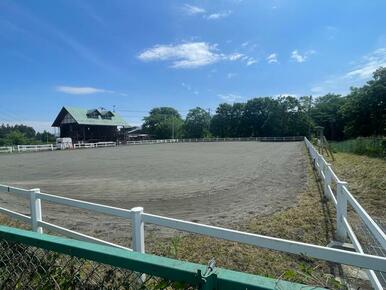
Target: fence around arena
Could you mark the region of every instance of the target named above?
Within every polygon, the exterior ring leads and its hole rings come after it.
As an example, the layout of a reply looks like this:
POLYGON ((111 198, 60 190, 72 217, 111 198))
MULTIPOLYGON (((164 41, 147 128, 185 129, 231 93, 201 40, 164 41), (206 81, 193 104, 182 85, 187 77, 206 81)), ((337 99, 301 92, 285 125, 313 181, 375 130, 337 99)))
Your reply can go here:
POLYGON ((118 144, 115 142, 98 142, 94 143, 74 143, 73 146, 74 149, 88 148, 92 148, 109 147, 114 147, 118 144))
POLYGON ((153 144, 176 143, 188 143, 211 142, 244 142, 249 141, 272 142, 283 142, 300 141, 304 141, 304 136, 287 136, 283 137, 247 137, 225 138, 194 138, 172 139, 162 139, 146 140, 130 141, 126 141, 121 144, 134 145, 153 144))
POLYGON ((9 146, 2 146, 4 147, 0 147, 0 153, 12 153, 13 151, 13 147, 9 146))
POLYGON ((28 190, 0 184, 0 191, 18 195, 29 200, 30 208, 30 216, 1 207, 0 212, 17 219, 31 224, 32 230, 42 234, 44 229, 75 239, 114 247, 141 253, 145 253, 145 245, 144 224, 147 223, 178 230, 251 245, 258 247, 311 257, 336 263, 349 265, 367 269, 370 280, 375 289, 383 289, 375 272, 386 272, 386 257, 367 253, 364 252, 347 218, 347 205, 350 204, 362 219, 369 230, 376 238, 382 247, 386 250, 386 238, 385 234, 347 189, 347 184, 340 180, 332 170, 331 167, 315 149, 309 141, 305 139, 306 145, 323 182, 324 194, 330 197, 337 209, 337 226, 336 236, 340 242, 345 242, 348 235, 357 252, 347 250, 310 244, 245 232, 166 217, 147 213, 140 207, 130 209, 124 209, 43 193, 38 189, 28 190), (44 221, 42 217, 42 201, 74 207, 120 217, 126 219, 131 223, 132 233, 132 249, 127 248, 44 221))
MULTIPOLYGON (((348 205, 352 208, 362 221, 367 229, 371 234, 382 249, 381 253, 386 250, 386 234, 367 212, 365 210, 349 191, 347 182, 340 180, 334 172, 330 163, 328 163, 325 159, 315 148, 307 138, 305 138, 305 143, 323 185, 323 195, 332 202, 336 209, 336 239, 340 242, 344 243, 348 237, 356 251, 359 253, 364 253, 363 247, 360 242, 349 221, 348 212, 348 205)), ((381 285, 380 278, 385 282, 386 273, 376 273, 372 270, 367 270, 367 273, 372 285, 375 289, 383 289, 386 285, 381 285)))
POLYGON ((52 144, 45 144, 41 145, 17 145, 16 148, 17 152, 39 151, 46 151, 48 150, 53 151, 57 147, 52 144))

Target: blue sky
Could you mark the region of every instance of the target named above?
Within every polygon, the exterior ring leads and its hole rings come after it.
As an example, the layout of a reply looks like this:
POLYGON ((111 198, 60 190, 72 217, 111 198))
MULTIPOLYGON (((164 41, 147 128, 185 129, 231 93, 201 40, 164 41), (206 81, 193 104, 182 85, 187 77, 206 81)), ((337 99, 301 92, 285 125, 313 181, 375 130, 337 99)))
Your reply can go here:
POLYGON ((0 0, 0 123, 27 123, 39 130, 48 129, 62 106, 115 108, 131 124, 138 125, 150 109, 157 106, 171 106, 177 108, 183 116, 191 108, 198 106, 214 111, 218 104, 224 102, 244 101, 253 97, 285 95, 320 95, 330 92, 347 93, 350 86, 362 85, 377 67, 386 64, 386 1, 315 1, 248 0, 188 1, 96 1, 55 0, 20 1, 0 0))

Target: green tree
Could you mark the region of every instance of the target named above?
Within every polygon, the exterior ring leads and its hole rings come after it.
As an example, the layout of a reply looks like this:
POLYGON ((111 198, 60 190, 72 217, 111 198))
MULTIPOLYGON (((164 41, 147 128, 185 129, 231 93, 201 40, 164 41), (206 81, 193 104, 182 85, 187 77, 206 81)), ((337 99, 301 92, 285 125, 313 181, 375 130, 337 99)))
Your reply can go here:
POLYGON ((209 129, 211 118, 209 113, 203 109, 199 107, 190 110, 187 115, 184 124, 184 130, 186 137, 191 138, 200 138, 205 137, 209 135, 209 129))
POLYGON ((19 145, 28 144, 28 138, 26 138, 25 134, 17 130, 13 130, 5 136, 4 141, 4 145, 19 145))
POLYGON ((311 110, 311 115, 314 121, 315 125, 324 127, 324 134, 327 139, 336 140, 342 140, 344 136, 343 129, 344 131, 344 122, 342 114, 341 109, 345 102, 346 98, 339 95, 330 93, 324 96, 322 96, 316 99, 314 105, 311 110))
POLYGON ((366 85, 360 88, 351 88, 351 92, 347 97, 347 101, 342 107, 341 112, 345 122, 344 133, 346 137, 368 136, 375 135, 385 135, 386 131, 386 68, 381 67, 374 72, 373 76, 373 80, 368 81, 366 85))
POLYGON ((173 108, 169 107, 158 107, 160 108, 155 108, 150 111, 148 116, 144 118, 143 128, 148 134, 152 135, 156 138, 159 139, 180 138, 183 133, 182 129, 183 125, 183 121, 178 111, 173 108))

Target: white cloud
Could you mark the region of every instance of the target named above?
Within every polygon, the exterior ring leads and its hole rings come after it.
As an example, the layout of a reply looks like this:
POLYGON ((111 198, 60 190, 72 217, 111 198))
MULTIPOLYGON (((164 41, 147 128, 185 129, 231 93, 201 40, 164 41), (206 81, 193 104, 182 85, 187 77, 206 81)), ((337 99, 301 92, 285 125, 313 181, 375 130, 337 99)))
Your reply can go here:
MULTIPOLYGON (((83 87, 63 86, 57 86, 56 89, 57 91, 69 94, 78 95, 82 95, 100 93, 114 93, 114 91, 113 91, 102 89, 91 87, 83 87)), ((124 95, 126 94, 121 94, 124 95)))
POLYGON ((243 99, 240 95, 232 94, 219 94, 218 96, 223 100, 229 103, 232 103, 243 99))
POLYGON ((291 54, 291 58, 295 61, 299 63, 302 63, 306 61, 309 57, 311 55, 317 52, 314 51, 316 50, 309 50, 305 52, 302 54, 301 55, 297 49, 294 49, 291 54))
POLYGON ((216 44, 212 45, 205 42, 191 42, 172 45, 156 45, 153 47, 144 51, 138 55, 138 58, 143 61, 172 61, 172 68, 196 68, 212 64, 224 60, 234 61, 242 59, 244 55, 237 53, 227 55, 219 52, 216 44))
POLYGON ((193 15, 206 13, 206 10, 200 7, 195 6, 188 4, 184 4, 182 8, 188 15, 193 15))
POLYGON ((317 95, 323 95, 331 92, 341 94, 348 94, 350 87, 361 86, 368 80, 372 77, 373 72, 381 66, 386 67, 386 48, 379 48, 361 57, 359 61, 351 63, 351 68, 346 71, 346 72, 339 75, 333 75, 327 76, 325 80, 319 83, 313 85, 310 90, 313 93, 317 95))
POLYGON ((350 71, 345 75, 347 78, 365 80, 371 77, 374 71, 381 66, 386 67, 386 48, 380 48, 367 55, 364 56, 356 67, 356 68, 350 71))
POLYGON ((235 73, 228 73, 227 76, 228 79, 231 79, 237 76, 237 74, 235 73))
POLYGON ((228 10, 230 11, 227 11, 215 13, 210 14, 205 17, 209 20, 215 20, 227 17, 232 14, 232 11, 228 10))
POLYGON ((271 64, 272 63, 278 63, 277 54, 275 53, 270 54, 267 58, 266 57, 267 62, 271 64))
POLYGON ((244 55, 240 53, 235 53, 228 56, 229 61, 230 60, 233 61, 241 59, 244 55))
POLYGON ((252 57, 249 57, 247 60, 246 65, 249 66, 254 64, 257 63, 257 60, 252 57))

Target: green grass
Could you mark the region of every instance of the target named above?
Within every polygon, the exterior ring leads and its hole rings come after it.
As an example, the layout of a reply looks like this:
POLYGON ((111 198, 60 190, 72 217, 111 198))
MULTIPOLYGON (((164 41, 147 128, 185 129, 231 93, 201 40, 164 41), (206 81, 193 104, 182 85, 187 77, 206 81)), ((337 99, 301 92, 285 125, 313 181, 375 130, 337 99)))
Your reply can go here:
POLYGON ((331 142, 331 146, 334 152, 354 153, 360 155, 366 155, 372 157, 377 157, 386 158, 386 138, 364 138, 360 137, 360 138, 348 140, 340 142, 331 142))

